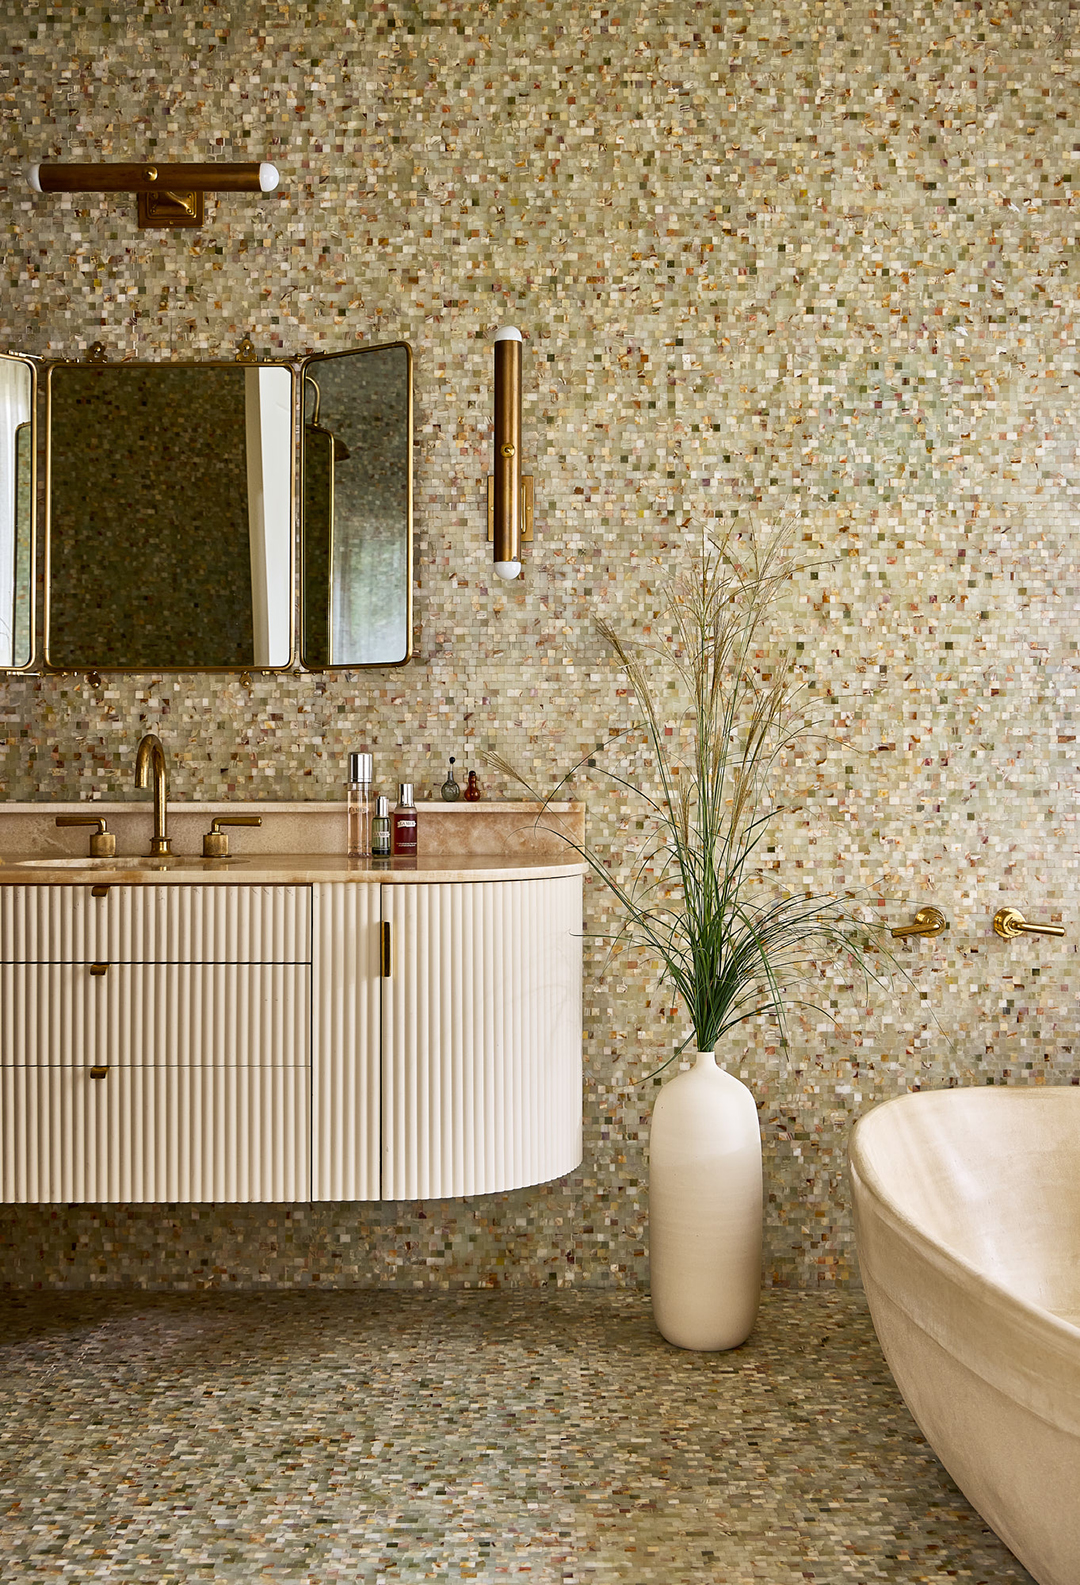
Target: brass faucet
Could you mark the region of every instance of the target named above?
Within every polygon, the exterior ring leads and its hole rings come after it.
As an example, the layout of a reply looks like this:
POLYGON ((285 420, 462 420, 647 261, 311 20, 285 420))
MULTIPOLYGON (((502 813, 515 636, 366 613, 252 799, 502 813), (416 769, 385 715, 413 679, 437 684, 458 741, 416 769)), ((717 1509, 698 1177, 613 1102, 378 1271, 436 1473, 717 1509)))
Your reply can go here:
POLYGON ((152 763, 154 775, 154 831, 150 851, 151 856, 167 855, 171 852, 170 841, 167 835, 167 776, 165 752, 157 735, 151 733, 144 736, 138 746, 135 770, 135 783, 138 788, 147 788, 149 769, 152 763))

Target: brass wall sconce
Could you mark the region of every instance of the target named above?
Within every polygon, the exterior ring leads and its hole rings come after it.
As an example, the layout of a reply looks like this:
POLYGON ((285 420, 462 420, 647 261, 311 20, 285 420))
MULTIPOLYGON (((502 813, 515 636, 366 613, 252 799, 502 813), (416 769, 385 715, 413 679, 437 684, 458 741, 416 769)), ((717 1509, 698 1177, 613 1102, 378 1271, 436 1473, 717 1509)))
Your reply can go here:
POLYGON ((28 185, 37 193, 74 192, 134 192, 138 199, 138 225, 143 228, 201 227, 203 223, 203 194, 208 191, 269 193, 276 189, 280 178, 276 167, 269 163, 172 164, 144 162, 135 163, 38 163, 27 168, 28 185))
POLYGON ((496 332, 494 343, 494 474, 488 478, 488 539, 493 542, 494 571, 498 577, 510 581, 520 576, 522 568, 520 556, 521 543, 532 541, 533 478, 521 474, 522 389, 521 366, 522 336, 515 327, 503 327, 496 332))

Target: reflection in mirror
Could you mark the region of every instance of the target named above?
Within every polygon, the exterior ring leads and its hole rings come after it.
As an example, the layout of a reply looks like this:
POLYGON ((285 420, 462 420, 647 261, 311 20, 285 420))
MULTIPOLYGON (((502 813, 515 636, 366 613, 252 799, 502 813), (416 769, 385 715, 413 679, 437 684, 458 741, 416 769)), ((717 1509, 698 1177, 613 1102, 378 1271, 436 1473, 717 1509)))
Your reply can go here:
POLYGON ((311 668, 401 664, 411 652, 412 429, 411 350, 406 343, 392 343, 352 352, 307 358, 303 376, 302 661, 311 668))
POLYGON ((56 669, 232 669, 285 667, 291 661, 293 376, 282 365, 62 364, 49 370, 46 662, 56 669))
POLYGON ((0 668, 26 667, 32 660, 33 557, 33 425, 34 377, 30 363, 5 353, 0 356, 0 668))

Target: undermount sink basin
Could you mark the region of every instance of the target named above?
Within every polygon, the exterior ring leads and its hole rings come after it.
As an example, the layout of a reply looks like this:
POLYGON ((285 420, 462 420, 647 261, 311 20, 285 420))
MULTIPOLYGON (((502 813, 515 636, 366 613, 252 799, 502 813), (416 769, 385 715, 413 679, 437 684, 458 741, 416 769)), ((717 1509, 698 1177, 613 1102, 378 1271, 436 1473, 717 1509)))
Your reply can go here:
MULTIPOLYGON (((117 871, 136 869, 145 870, 168 870, 178 868, 198 868, 220 864, 221 860, 205 859, 200 856, 165 855, 157 856, 74 857, 27 859, 16 861, 11 867, 90 869, 117 871)), ((230 856, 225 862, 230 863, 236 861, 230 856)))

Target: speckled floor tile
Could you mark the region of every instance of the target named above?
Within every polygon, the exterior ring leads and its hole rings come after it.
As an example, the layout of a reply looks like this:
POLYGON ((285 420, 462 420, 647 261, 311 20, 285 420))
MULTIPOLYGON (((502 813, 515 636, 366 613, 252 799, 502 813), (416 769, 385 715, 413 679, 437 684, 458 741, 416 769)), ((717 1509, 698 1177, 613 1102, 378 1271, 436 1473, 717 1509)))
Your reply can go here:
POLYGON ((534 1585, 743 1585, 867 1585, 880 1581, 1031 1585, 1030 1578, 961 1497, 910 1421, 881 1357, 861 1295, 768 1292, 753 1339, 733 1354, 695 1355, 668 1348, 653 1330, 647 1299, 634 1293, 404 1294, 400 1292, 255 1295, 16 1295, 1 1301, 0 1373, 5 1410, 0 1448, 0 1575, 5 1581, 306 1582, 532 1581, 534 1585))

